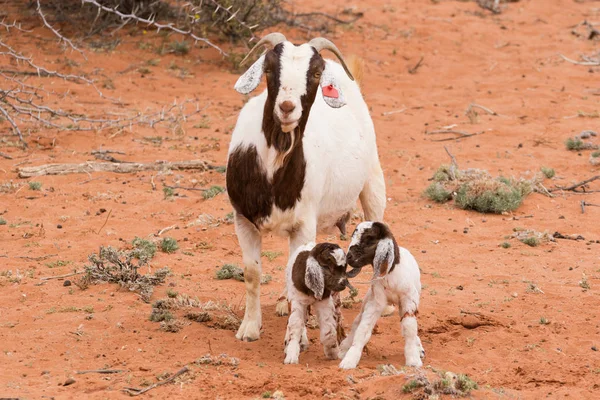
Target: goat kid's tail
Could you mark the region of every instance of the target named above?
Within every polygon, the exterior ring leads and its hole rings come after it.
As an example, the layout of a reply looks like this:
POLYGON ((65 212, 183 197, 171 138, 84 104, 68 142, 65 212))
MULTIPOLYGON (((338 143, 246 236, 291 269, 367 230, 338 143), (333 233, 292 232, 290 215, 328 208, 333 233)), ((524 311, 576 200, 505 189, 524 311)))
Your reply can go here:
POLYGON ((347 59, 346 63, 350 71, 359 87, 361 88, 364 75, 365 63, 363 59, 355 55, 351 54, 347 59))

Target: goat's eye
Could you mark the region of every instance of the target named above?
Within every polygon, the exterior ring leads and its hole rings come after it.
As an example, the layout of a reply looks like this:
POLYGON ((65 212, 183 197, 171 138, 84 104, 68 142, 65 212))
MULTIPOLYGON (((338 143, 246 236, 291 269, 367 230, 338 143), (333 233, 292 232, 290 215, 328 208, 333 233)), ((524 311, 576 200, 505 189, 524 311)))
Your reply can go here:
POLYGON ((317 72, 313 74, 314 78, 319 79, 320 79, 322 74, 320 73, 322 72, 317 72))

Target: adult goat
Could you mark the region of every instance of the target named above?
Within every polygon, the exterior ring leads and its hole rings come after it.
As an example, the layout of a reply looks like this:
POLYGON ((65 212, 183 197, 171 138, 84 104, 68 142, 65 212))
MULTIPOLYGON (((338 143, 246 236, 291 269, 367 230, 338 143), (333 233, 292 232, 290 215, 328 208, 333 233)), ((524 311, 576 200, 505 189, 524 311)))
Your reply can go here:
POLYGON ((267 89, 261 94, 249 100, 241 111, 231 139, 228 157, 226 178, 227 190, 233 208, 236 232, 243 254, 246 301, 245 316, 236 336, 240 340, 252 341, 259 338, 262 319, 260 304, 261 250, 261 235, 269 231, 289 237, 289 255, 300 246, 316 240, 317 231, 337 226, 345 232, 345 224, 359 197, 367 220, 382 221, 385 205, 385 182, 379 162, 373 123, 359 88, 337 47, 327 39, 317 38, 298 46, 293 45, 280 33, 270 33, 260 40, 241 63, 248 59, 253 52, 265 45, 268 49, 237 81, 234 89, 243 94, 251 93, 259 84, 262 76, 266 76, 267 89), (331 50, 342 64, 321 58, 321 50, 331 50))

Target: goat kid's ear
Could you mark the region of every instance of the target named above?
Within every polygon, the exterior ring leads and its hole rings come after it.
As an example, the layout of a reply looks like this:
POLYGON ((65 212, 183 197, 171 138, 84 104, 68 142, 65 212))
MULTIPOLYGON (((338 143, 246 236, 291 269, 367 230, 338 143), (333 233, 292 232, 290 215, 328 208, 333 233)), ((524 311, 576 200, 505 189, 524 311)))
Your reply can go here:
POLYGON ((242 94, 247 94, 253 91, 260 83, 263 73, 263 66, 265 59, 265 55, 262 55, 244 74, 240 76, 235 85, 234 88, 236 91, 242 94))
POLYGON ((321 265, 317 261, 314 257, 310 256, 307 260, 307 264, 305 278, 305 283, 308 288, 313 292, 316 299, 321 300, 324 293, 325 286, 324 281, 324 277, 321 265))
POLYGON ((394 245, 392 240, 388 238, 379 241, 376 250, 373 263, 375 275, 378 276, 383 276, 387 274, 392 267, 396 261, 394 255, 394 245))
POLYGON ((324 101, 332 108, 338 108, 342 107, 346 104, 345 97, 340 84, 338 80, 334 75, 330 66, 326 61, 326 65, 322 73, 320 83, 322 93, 324 101))

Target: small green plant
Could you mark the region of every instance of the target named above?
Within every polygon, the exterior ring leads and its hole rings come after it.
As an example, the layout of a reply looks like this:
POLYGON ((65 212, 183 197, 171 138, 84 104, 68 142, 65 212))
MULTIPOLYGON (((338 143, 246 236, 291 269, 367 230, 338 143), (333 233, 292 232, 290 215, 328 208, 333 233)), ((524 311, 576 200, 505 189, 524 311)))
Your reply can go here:
POLYGON ((511 247, 511 244, 508 242, 502 242, 500 246, 505 249, 507 249, 511 247))
POLYGON ((539 321, 540 325, 546 325, 550 324, 550 320, 549 322, 545 317, 542 316, 539 321))
POLYGON ((419 388, 423 386, 423 383, 417 380, 412 380, 410 381, 404 385, 402 389, 404 393, 410 393, 419 388))
POLYGON ((168 288, 166 293, 169 298, 176 298, 178 294, 178 292, 170 288, 168 288))
POLYGON ((134 248, 132 252, 133 257, 134 257, 141 261, 141 262, 145 263, 154 257, 157 250, 157 246, 152 242, 148 240, 137 237, 135 237, 132 242, 134 248))
POLYGON ((531 237, 527 237, 520 239, 522 243, 532 247, 536 247, 540 244, 540 240, 537 237, 533 236, 529 236, 531 237))
POLYGON ((31 181, 27 183, 29 184, 28 185, 30 190, 37 191, 41 190, 42 184, 43 183, 35 181, 31 181))
POLYGON ((215 169, 216 172, 221 173, 222 173, 222 174, 226 172, 226 167, 224 166, 217 166, 215 169))
POLYGON ((266 274, 261 277, 261 284, 267 284, 272 281, 272 276, 270 274, 266 274))
POLYGON ((263 251, 261 254, 261 256, 265 257, 270 261, 271 261, 284 254, 281 252, 267 251, 263 251))
POLYGON ((161 250, 166 253, 174 253, 179 247, 175 238, 167 237, 161 241, 160 247, 161 245, 161 250))
POLYGON ((452 199, 452 193, 444 188, 440 182, 434 182, 428 186, 424 193, 426 197, 438 203, 445 203, 452 199))
POLYGON ((203 198, 206 200, 210 199, 225 191, 225 188, 217 185, 215 185, 203 192, 203 198))
POLYGON ((457 376, 457 380, 455 385, 456 389, 466 394, 470 393, 473 389, 474 390, 478 389, 478 384, 466 375, 464 374, 458 374, 457 376))
POLYGON ((542 167, 541 170, 545 177, 549 179, 553 178, 555 175, 555 170, 552 168, 546 167, 542 167))
POLYGON ((184 40, 182 41, 175 41, 170 44, 172 54, 173 53, 179 55, 185 55, 189 53, 190 47, 188 43, 184 40))
POLYGON ((243 270, 234 264, 224 264, 216 273, 216 279, 221 280, 230 279, 234 279, 240 281, 244 281, 243 270))
POLYGON ((164 199, 169 199, 173 197, 175 193, 175 192, 172 188, 165 186, 163 189, 164 199))
POLYGON ((592 149, 597 149, 598 147, 597 146, 590 143, 587 143, 582 140, 578 137, 569 137, 565 142, 566 148, 571 151, 576 151, 592 149))
POLYGON ((595 151, 593 152, 592 152, 591 156, 594 158, 599 158, 600 156, 600 151, 595 151))
POLYGON ((156 322, 169 321, 174 319, 173 315, 170 311, 162 309, 153 308, 152 312, 149 318, 151 322, 156 322))
POLYGON ((472 209, 484 213, 494 213, 499 214, 517 209, 521 204, 526 192, 526 188, 522 188, 512 184, 508 184, 500 180, 479 180, 465 183, 458 189, 455 201, 460 208, 467 209, 472 209))
POLYGON ((59 260, 58 261, 46 263, 45 265, 49 268, 55 268, 62 267, 66 266, 71 263, 71 261, 67 261, 59 260))
POLYGON ((272 393, 269 391, 265 391, 267 392, 262 393, 261 397, 264 398, 272 398, 272 393))
POLYGON ((7 222, 4 218, 0 217, 0 225, 6 225, 7 223, 7 222))

